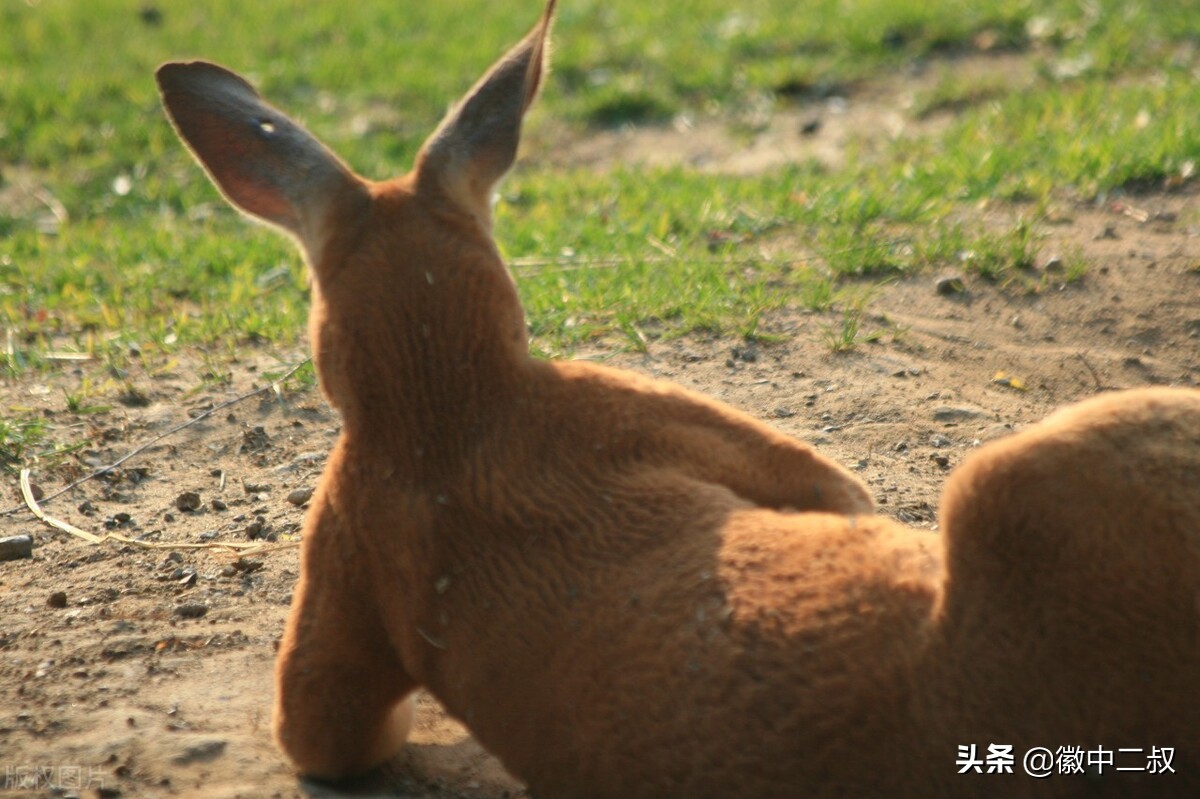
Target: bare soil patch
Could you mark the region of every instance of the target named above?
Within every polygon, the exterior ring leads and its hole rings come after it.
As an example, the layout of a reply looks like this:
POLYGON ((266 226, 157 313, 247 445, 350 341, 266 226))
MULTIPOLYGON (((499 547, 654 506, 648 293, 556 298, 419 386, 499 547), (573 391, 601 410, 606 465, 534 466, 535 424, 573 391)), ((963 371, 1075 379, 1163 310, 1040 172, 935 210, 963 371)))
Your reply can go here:
MULTIPOLYGON (((303 514, 297 492, 313 486, 337 432, 338 418, 313 390, 249 399, 164 440, 106 476, 45 504, 47 512, 97 534, 109 529, 167 546, 159 550, 112 543, 93 545, 46 527, 24 511, 0 517, 2 535, 33 535, 33 558, 0 562, 0 790, 5 796, 270 797, 306 796, 519 797, 525 792, 430 697, 422 698, 413 743, 398 760, 355 786, 333 789, 298 781, 270 743, 273 658, 298 568, 294 546, 246 556, 184 547, 202 542, 295 541, 303 514)), ((1200 385, 1200 200, 1194 190, 1067 208, 1045 231, 1044 253, 1079 251, 1090 270, 1070 284, 1053 266, 1029 276, 1040 292, 965 277, 962 293, 941 295, 931 274, 884 287, 873 301, 857 346, 843 354, 830 351, 822 332, 840 324, 839 313, 779 313, 765 327, 781 341, 769 344, 700 337, 650 342, 647 353, 588 352, 625 367, 673 380, 727 401, 816 446, 859 472, 873 489, 881 512, 935 532, 938 495, 945 476, 979 444, 1035 422, 1056 407, 1103 391, 1153 384, 1200 385)), ((0 385, 0 404, 40 408, 69 437, 101 442, 77 454, 78 471, 106 464, 176 423, 264 383, 265 354, 250 351, 221 387, 196 394, 196 374, 186 365, 169 374, 134 376, 151 403, 73 418, 65 412, 59 387, 70 375, 0 385)), ((66 468, 37 478, 48 494, 73 476, 66 468)), ((17 505, 16 480, 9 480, 2 505, 17 505)))

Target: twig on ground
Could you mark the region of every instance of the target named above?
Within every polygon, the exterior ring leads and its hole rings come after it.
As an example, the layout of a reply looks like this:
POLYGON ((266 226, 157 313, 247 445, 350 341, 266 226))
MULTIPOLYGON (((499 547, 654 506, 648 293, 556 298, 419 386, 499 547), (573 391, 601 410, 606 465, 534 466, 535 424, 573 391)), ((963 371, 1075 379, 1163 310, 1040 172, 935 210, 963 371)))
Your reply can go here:
POLYGON ((1106 387, 1095 369, 1090 363, 1083 352, 1079 352, 1075 355, 1085 367, 1090 374, 1095 384, 1096 390, 1101 391, 1106 389, 1106 387))
POLYGON ((182 543, 176 542, 147 542, 115 533, 98 536, 68 523, 50 516, 41 509, 34 497, 29 479, 30 469, 22 469, 20 473, 20 489, 28 509, 43 523, 95 545, 111 540, 145 549, 232 549, 240 556, 278 550, 298 546, 299 542, 270 543, 266 544, 231 542, 182 543))

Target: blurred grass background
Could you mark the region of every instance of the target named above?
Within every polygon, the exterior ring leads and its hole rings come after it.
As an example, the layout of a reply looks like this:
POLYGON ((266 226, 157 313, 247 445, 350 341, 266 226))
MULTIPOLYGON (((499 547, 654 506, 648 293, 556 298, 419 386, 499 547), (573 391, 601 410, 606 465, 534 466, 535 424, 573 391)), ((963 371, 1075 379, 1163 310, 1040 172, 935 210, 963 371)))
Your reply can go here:
MULTIPOLYGON (((614 165, 602 170, 541 163, 534 154, 503 186, 496 234, 508 257, 531 263, 517 271, 538 351, 560 354, 603 335, 638 347, 646 335, 675 335, 701 329, 723 334, 753 335, 763 314, 784 306, 826 309, 849 303, 846 288, 973 257, 967 266, 1000 281, 1019 275, 1037 256, 1036 223, 1055 196, 1087 200, 1124 187, 1154 187, 1190 180, 1200 148, 1195 86, 1200 68, 1200 4, 1087 0, 813 0, 680 0, 673 2, 563 0, 555 30, 554 69, 531 125, 553 120, 572 138, 616 126, 665 124, 676 118, 727 120, 735 136, 750 106, 769 115, 835 94, 849 95, 907 72, 938 75, 910 110, 914 118, 950 109, 954 119, 928 135, 851 155, 841 168, 808 162, 741 177, 614 165), (954 69, 959 58, 1019 54, 1033 66, 1034 84, 1016 90, 995 76, 965 78, 954 69), (964 220, 961 211, 980 201, 1012 203, 1023 219, 1001 232, 964 220), (796 242, 793 252, 767 258, 756 245, 765 240, 796 242), (560 268, 563 254, 601 260, 604 267, 560 268)), ((118 371, 130 352, 167 358, 183 349, 218 362, 249 342, 291 345, 302 332, 306 301, 304 273, 288 241, 242 220, 224 204, 169 129, 154 93, 153 70, 163 60, 200 57, 224 63, 250 78, 269 99, 302 120, 363 174, 380 179, 403 171, 448 104, 536 20, 538 5, 459 0, 436 4, 394 0, 341 3, 27 0, 0 5, 0 321, 5 333, 0 365, 10 378, 56 366, 48 352, 80 351, 118 371)))

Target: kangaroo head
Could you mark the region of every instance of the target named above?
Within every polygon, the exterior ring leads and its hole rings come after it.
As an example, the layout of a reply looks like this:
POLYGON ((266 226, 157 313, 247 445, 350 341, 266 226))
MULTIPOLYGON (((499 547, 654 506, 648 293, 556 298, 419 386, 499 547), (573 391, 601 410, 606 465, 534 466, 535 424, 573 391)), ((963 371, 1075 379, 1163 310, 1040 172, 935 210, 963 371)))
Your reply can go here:
POLYGON ((387 415, 397 427, 427 429, 445 406, 467 412, 463 405, 496 396, 527 356, 526 327, 516 291, 491 238, 491 194, 516 157, 522 120, 540 85, 546 62, 547 37, 556 2, 551 0, 536 27, 496 63, 450 112, 422 147, 411 174, 379 183, 359 177, 300 125, 266 102, 247 81, 221 66, 206 62, 166 63, 156 71, 163 103, 176 130, 229 202, 250 215, 284 230, 299 242, 314 281, 309 331, 321 385, 329 398, 342 411, 347 430, 367 425, 376 439, 387 415))

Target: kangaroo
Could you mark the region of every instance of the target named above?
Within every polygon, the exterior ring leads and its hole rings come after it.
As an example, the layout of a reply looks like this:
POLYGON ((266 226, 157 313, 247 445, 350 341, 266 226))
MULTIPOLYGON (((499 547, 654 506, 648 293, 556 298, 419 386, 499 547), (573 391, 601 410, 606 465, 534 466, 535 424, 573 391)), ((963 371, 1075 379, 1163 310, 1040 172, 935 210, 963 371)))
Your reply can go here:
POLYGON ((515 159, 523 117, 543 81, 553 0, 535 27, 467 93, 424 144, 409 175, 379 183, 361 178, 236 74, 211 62, 167 63, 156 72, 164 105, 179 134, 232 205, 296 238, 314 280, 309 334, 321 387, 344 421, 304 522, 299 580, 278 655, 273 727, 280 750, 306 775, 333 780, 367 771, 400 751, 412 722, 412 691, 427 689, 539 797, 851 797, 1200 795, 1200 391, 1157 389, 1099 397, 978 452, 952 475, 943 491, 941 537, 877 516, 865 485, 838 464, 742 413, 675 385, 595 364, 531 358, 519 296, 492 240, 491 192, 515 159), (1022 754, 1035 747, 1144 748, 1141 766, 1161 747, 1176 754, 1169 772, 1022 775, 1022 754), (992 746, 1012 746, 1014 774, 958 773, 968 745, 984 756, 992 746))

